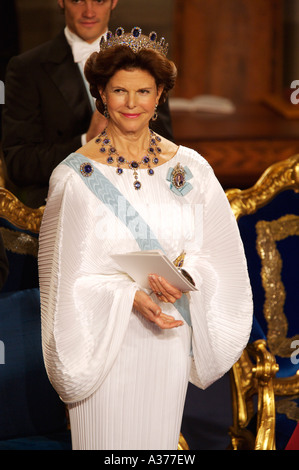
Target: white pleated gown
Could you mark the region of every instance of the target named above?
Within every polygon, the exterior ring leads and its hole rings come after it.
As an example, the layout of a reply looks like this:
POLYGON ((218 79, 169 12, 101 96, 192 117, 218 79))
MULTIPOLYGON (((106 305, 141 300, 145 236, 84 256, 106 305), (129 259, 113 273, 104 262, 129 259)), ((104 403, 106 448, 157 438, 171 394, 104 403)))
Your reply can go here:
MULTIPOLYGON (((71 168, 63 161, 54 171, 51 178, 48 199, 40 233, 39 265, 42 313, 42 336, 44 359, 49 378, 61 398, 69 407, 73 449, 127 450, 150 449, 177 450, 186 391, 189 379, 200 388, 206 388, 230 369, 240 356, 248 341, 252 318, 252 298, 245 257, 236 222, 224 193, 208 163, 194 151, 180 146, 177 154, 168 162, 155 168, 155 175, 149 176, 146 169, 137 170, 142 187, 138 192, 133 186, 133 172, 127 169, 123 175, 116 174, 116 169, 73 153, 70 157, 73 162, 78 157, 78 164, 71 168), (135 209, 151 228, 169 258, 173 260, 184 250, 186 254, 184 267, 194 279, 199 291, 188 294, 189 299, 192 328, 185 322, 183 326, 170 330, 162 330, 147 321, 132 309, 135 292, 140 288, 111 258, 110 254, 140 250, 136 238, 141 235, 135 209), (120 192, 132 206, 123 213, 122 201, 117 215, 110 210, 108 202, 103 203, 85 182, 93 180, 96 187, 98 169, 120 192), (167 176, 178 162, 191 172, 189 192, 184 195, 174 194, 167 176), (79 172, 82 161, 91 164, 95 172, 85 177, 79 172)), ((162 304, 163 311, 181 319, 179 311, 171 304, 162 304)))

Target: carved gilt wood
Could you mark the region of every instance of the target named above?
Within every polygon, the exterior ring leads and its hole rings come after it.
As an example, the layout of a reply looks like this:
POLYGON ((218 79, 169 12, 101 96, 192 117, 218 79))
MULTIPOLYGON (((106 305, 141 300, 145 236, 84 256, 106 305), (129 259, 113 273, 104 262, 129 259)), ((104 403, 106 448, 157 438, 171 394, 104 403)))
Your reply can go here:
MULTIPOLYGON (((287 338, 288 323, 283 311, 285 291, 281 279, 281 260, 276 245, 277 241, 291 235, 299 235, 299 216, 288 214, 271 222, 262 221, 257 224, 257 249, 262 261, 262 281, 266 296, 265 309, 265 314, 269 329, 267 341, 259 340, 247 346, 240 359, 233 367, 231 374, 234 421, 230 431, 232 447, 236 449, 275 450, 275 416, 276 412, 275 395, 286 396, 293 395, 280 402, 280 412, 286 412, 288 416, 295 420, 298 415, 298 409, 292 398, 299 394, 299 373, 292 377, 280 378, 275 377, 278 367, 274 355, 278 353, 286 358, 291 356, 290 342, 299 337, 287 338), (255 393, 258 397, 257 416, 257 432, 255 438, 253 434, 246 429, 249 422, 253 416, 253 403, 252 398, 255 393)), ((226 191, 228 199, 237 220, 242 216, 252 214, 267 204, 282 191, 289 190, 299 191, 299 155, 295 155, 268 168, 254 186, 245 190, 233 189, 226 191)))
POLYGON ((43 206, 37 209, 33 209, 26 206, 18 200, 18 198, 5 188, 0 188, 0 217, 3 217, 17 227, 24 230, 28 230, 35 233, 38 233, 40 228, 42 218, 44 210, 43 206))

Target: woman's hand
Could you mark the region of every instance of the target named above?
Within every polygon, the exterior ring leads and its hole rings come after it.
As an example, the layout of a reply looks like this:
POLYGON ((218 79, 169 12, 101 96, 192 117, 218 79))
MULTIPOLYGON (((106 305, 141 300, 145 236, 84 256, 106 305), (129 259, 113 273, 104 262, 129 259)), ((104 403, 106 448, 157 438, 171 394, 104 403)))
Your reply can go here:
POLYGON ((183 325, 183 322, 179 320, 175 320, 173 317, 162 312, 161 308, 143 291, 137 291, 135 295, 133 306, 143 317, 149 321, 154 323, 162 329, 169 329, 178 327, 183 325))
POLYGON ((160 300, 164 302, 174 303, 182 297, 182 292, 173 286, 167 281, 162 277, 152 273, 149 277, 149 282, 150 286, 154 293, 158 296, 160 300))

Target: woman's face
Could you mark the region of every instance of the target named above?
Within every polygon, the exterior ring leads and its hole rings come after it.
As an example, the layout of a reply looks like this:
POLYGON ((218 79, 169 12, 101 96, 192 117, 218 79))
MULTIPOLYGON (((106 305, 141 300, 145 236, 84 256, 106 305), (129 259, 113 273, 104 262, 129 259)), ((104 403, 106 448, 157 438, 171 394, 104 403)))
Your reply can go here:
POLYGON ((147 71, 139 69, 133 69, 131 70, 121 70, 117 71, 107 84, 106 89, 100 92, 103 102, 107 104, 108 111, 110 115, 110 120, 123 132, 137 132, 147 127, 150 120, 153 116, 155 111, 155 107, 158 103, 164 87, 157 88, 154 77, 147 71))

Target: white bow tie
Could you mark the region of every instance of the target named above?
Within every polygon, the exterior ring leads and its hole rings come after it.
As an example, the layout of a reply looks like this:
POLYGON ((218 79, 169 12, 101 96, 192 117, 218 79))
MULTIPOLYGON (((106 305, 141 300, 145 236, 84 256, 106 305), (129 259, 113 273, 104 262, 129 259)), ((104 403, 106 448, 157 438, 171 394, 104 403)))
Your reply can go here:
POLYGON ((90 55, 94 52, 99 50, 99 43, 95 44, 90 44, 86 42, 74 42, 72 46, 72 50, 75 63, 85 62, 90 55))

